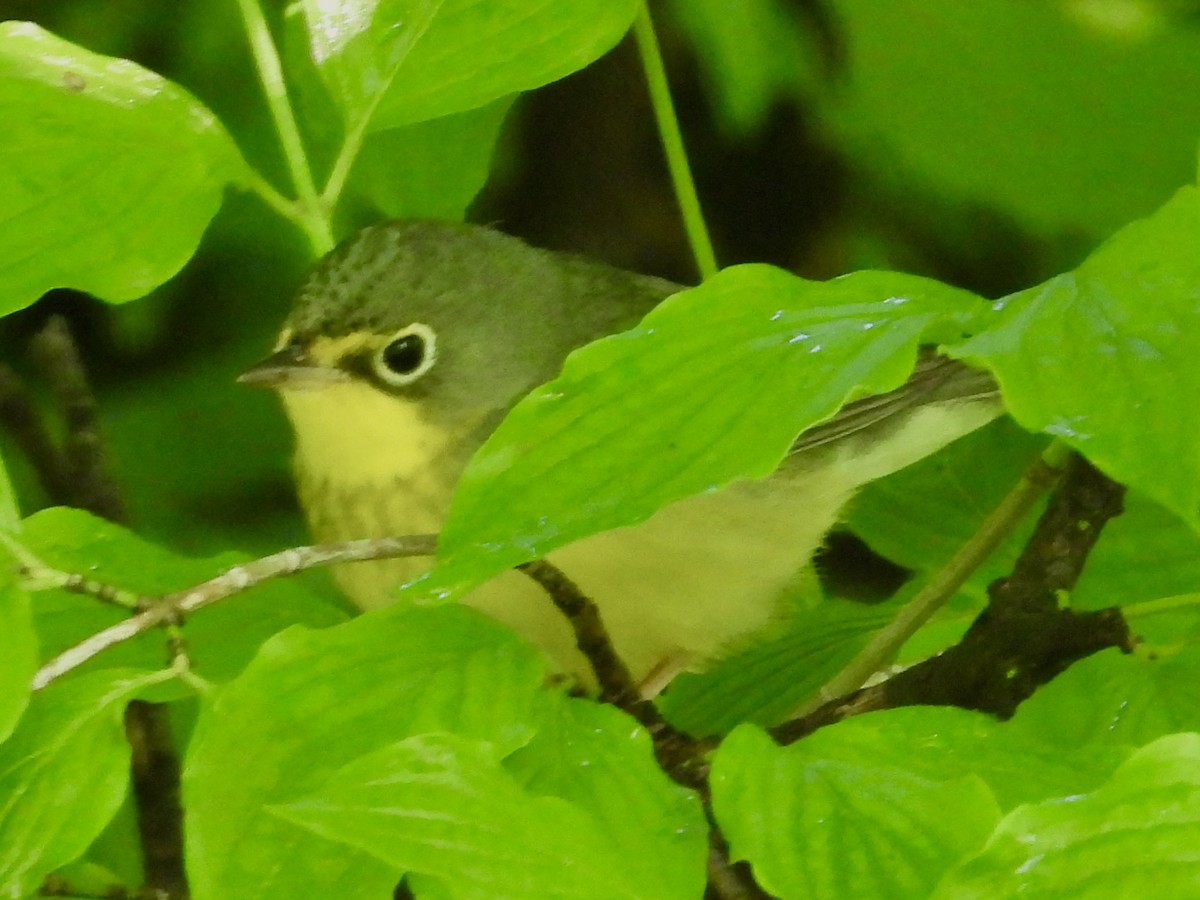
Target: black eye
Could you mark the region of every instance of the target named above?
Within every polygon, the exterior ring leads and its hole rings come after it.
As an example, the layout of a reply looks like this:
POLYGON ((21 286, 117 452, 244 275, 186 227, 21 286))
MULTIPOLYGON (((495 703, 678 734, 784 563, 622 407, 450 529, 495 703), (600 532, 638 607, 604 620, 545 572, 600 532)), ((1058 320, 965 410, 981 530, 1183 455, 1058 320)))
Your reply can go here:
POLYGON ((382 352, 382 362, 397 375, 409 375, 419 368, 425 357, 425 341, 420 335, 413 333, 395 339, 385 346, 382 352))
POLYGON ((432 329, 422 323, 413 323, 396 333, 383 347, 378 350, 372 360, 375 373, 382 381, 393 386, 403 386, 411 384, 424 375, 436 362, 436 339, 432 329))

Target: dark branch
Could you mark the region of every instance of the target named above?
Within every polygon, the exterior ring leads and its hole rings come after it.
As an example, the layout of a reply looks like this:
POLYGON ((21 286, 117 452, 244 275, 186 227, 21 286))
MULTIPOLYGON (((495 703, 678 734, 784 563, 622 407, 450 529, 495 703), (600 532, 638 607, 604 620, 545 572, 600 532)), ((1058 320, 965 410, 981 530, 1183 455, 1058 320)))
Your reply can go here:
POLYGON ((1075 584, 1092 549, 1108 521, 1121 513, 1124 489, 1077 455, 1073 455, 1062 483, 1055 492, 1011 574, 989 585, 989 603, 957 645, 883 682, 825 704, 813 713, 775 728, 772 735, 782 743, 792 742, 819 728, 865 712, 908 705, 951 705, 1008 718, 1033 692, 1079 660, 1112 646, 1128 653, 1136 643, 1119 608, 1078 612, 1061 603, 1075 584))
POLYGON ((95 399, 90 387, 82 359, 63 318, 55 315, 31 341, 30 351, 52 390, 65 424, 65 432, 60 456, 68 493, 57 501, 87 510, 110 521, 122 524, 129 523, 128 510, 111 470, 97 420, 95 399))
POLYGON ((677 783, 706 792, 703 757, 706 748, 665 721, 654 704, 642 697, 630 672, 615 650, 596 606, 561 570, 545 560, 537 560, 517 567, 540 585, 567 619, 574 633, 577 645, 589 663, 600 687, 600 700, 613 705, 637 719, 651 735, 660 765, 677 783))

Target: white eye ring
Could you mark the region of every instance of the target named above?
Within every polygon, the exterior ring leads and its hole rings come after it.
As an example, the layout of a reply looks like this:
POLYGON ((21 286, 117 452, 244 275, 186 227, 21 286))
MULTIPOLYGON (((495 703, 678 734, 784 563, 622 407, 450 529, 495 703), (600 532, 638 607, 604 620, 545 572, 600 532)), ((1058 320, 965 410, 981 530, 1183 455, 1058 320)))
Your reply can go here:
POLYGON ((372 357, 372 367, 378 378, 386 384, 395 387, 402 387, 414 383, 426 374, 436 362, 436 335, 433 329, 422 323, 412 323, 394 334, 372 357))

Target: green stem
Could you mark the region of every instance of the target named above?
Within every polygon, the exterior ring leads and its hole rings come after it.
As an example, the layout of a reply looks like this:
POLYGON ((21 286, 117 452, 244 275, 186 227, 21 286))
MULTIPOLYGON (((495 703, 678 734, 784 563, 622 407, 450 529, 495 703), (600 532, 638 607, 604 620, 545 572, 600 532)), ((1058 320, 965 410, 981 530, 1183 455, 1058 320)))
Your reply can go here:
MULTIPOLYGON (((250 43, 257 70, 276 128, 299 202, 299 209, 293 209, 290 217, 304 229, 316 255, 324 255, 334 244, 329 217, 318 194, 288 95, 280 61, 268 26, 257 0, 237 0, 250 43)), ((254 186, 274 208, 280 208, 270 194, 263 194, 261 183, 254 186)))
POLYGON ((292 220, 304 228, 305 222, 296 203, 281 193, 272 185, 255 169, 247 163, 248 179, 248 186, 270 207, 283 217, 292 220))
POLYGON ((662 143, 686 230, 701 277, 707 279, 716 274, 718 267, 688 162, 680 129, 671 97, 663 60, 646 3, 642 2, 634 25, 634 32, 642 61, 662 143))
POLYGON ((975 569, 993 552, 1061 473, 1072 451, 1059 440, 1051 443, 1020 480, 947 564, 899 612, 891 622, 875 635, 863 650, 794 714, 798 717, 806 715, 829 701, 846 695, 858 689, 893 656, 900 648, 961 586, 975 569))
POLYGON ((1140 617, 1145 617, 1183 609, 1200 608, 1200 593, 1190 593, 1158 598, 1121 607, 1122 614, 1128 620, 1140 617))

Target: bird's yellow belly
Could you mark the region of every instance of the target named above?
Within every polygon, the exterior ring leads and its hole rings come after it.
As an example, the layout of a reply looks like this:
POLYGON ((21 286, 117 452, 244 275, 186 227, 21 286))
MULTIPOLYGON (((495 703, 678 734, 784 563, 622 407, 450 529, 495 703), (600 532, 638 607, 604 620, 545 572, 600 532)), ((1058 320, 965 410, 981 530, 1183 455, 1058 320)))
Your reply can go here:
MULTIPOLYGON (((778 615, 780 599, 790 580, 812 554, 846 496, 815 496, 796 485, 773 482, 738 484, 720 492, 693 497, 670 505, 642 524, 602 533, 555 551, 549 556, 597 605, 617 651, 639 682, 699 667, 756 634, 778 615)), ((383 488, 336 487, 326 484, 301 486, 312 529, 319 541, 437 531, 441 512, 399 482, 383 488)), ((543 649, 558 668, 590 684, 593 680, 566 621, 539 586, 519 572, 507 572, 472 591, 463 601, 506 624, 543 649)), ((403 559, 342 565, 333 572, 339 587, 360 607, 369 608, 389 602, 396 587, 427 570, 430 560, 403 559)))

